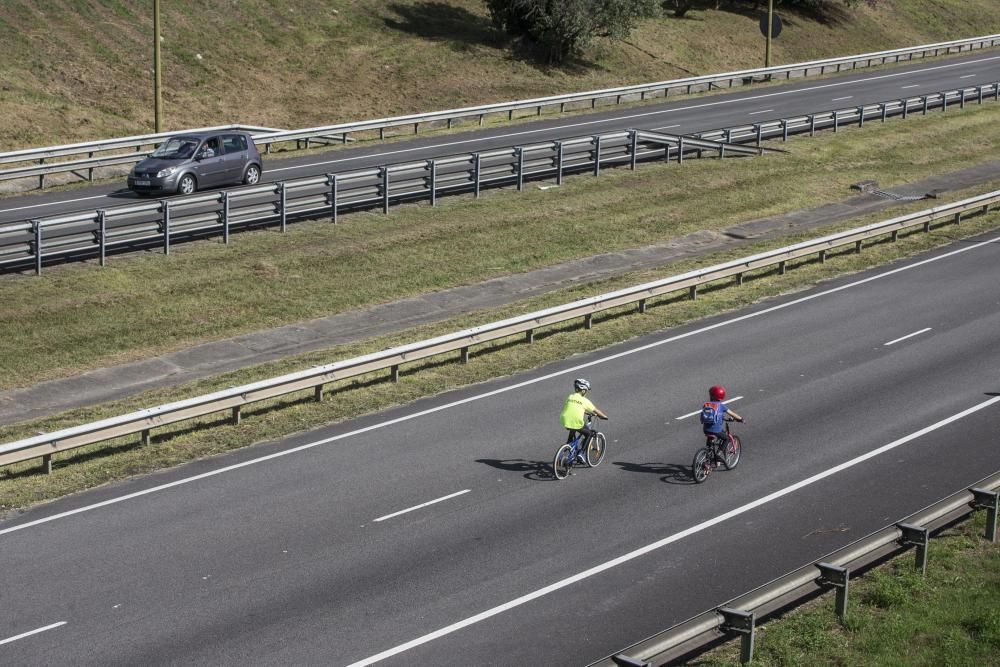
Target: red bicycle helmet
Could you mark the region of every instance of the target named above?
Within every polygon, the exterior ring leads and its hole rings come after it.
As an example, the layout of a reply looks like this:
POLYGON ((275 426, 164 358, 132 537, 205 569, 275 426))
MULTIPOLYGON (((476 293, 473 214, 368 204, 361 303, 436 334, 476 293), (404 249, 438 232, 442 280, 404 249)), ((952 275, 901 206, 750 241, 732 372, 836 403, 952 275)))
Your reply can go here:
POLYGON ((709 388, 709 393, 710 399, 713 401, 723 401, 726 396, 726 390, 724 386, 719 385, 715 385, 709 388))

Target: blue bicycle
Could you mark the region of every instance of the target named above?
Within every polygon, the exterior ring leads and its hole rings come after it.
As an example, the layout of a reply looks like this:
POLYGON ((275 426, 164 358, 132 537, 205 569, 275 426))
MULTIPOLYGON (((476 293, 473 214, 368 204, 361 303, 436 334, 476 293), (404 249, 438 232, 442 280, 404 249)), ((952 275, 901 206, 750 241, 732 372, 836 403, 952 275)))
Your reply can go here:
MULTIPOLYGON (((576 464, 578 456, 590 467, 596 467, 603 461, 606 455, 606 436, 600 432, 596 432, 587 444, 585 453, 581 453, 584 437, 583 433, 578 433, 572 442, 563 445, 558 449, 553 461, 552 468, 555 479, 565 479, 570 473, 571 468, 576 464)), ((590 428, 594 417, 588 413, 585 424, 590 428)))

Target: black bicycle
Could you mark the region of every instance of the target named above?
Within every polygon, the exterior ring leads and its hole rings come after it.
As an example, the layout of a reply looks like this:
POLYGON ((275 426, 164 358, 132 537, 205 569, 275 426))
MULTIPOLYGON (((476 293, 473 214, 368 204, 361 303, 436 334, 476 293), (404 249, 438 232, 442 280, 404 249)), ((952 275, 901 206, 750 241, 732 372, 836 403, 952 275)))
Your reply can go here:
MULTIPOLYGON (((606 455, 606 436, 600 432, 595 432, 586 447, 586 451, 581 455, 581 449, 585 437, 583 433, 578 433, 571 443, 564 444, 558 449, 553 461, 552 468, 554 477, 561 480, 566 478, 577 461, 579 455, 589 467, 596 467, 603 461, 606 455)), ((594 417, 588 413, 586 417, 586 427, 590 428, 594 417)))
POLYGON ((741 455, 741 441, 738 435, 730 433, 729 422, 733 420, 726 419, 724 434, 706 434, 706 445, 696 453, 692 465, 692 476, 696 483, 702 483, 720 464, 727 470, 731 470, 738 465, 741 455))

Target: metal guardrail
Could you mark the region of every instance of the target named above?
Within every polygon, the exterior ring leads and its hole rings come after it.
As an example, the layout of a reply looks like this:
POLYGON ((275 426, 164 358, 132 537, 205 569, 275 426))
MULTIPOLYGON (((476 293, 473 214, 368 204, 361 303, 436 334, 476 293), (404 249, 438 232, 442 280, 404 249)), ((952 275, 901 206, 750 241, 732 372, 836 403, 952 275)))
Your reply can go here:
POLYGON ((932 532, 980 509, 988 511, 985 539, 996 543, 1000 473, 995 473, 972 486, 828 555, 713 609, 706 611, 613 655, 593 663, 588 667, 612 667, 621 666, 650 667, 668 664, 682 656, 690 655, 727 636, 741 636, 741 661, 745 664, 752 660, 756 624, 761 616, 831 588, 836 589, 836 612, 842 623, 846 615, 850 574, 884 557, 915 547, 915 567, 923 573, 926 569, 928 540, 932 532))
POLYGON ((439 195, 471 191, 478 197, 481 188, 514 185, 521 190, 525 180, 552 177, 560 184, 565 174, 586 171, 599 175, 601 168, 619 165, 635 166, 638 160, 673 159, 682 162, 686 154, 757 155, 768 149, 682 136, 631 130, 454 156, 432 160, 396 164, 222 191, 203 193, 181 198, 135 204, 0 225, 0 267, 25 268, 33 264, 39 274, 45 257, 97 257, 103 266, 109 249, 159 244, 167 254, 174 239, 221 234, 227 244, 232 229, 276 223, 284 230, 289 219, 329 214, 335 222, 339 211, 381 207, 386 213, 392 203, 428 198, 433 205, 439 195))
POLYGON ((645 312, 648 299, 686 290, 695 299, 700 285, 731 278, 741 285, 746 272, 777 265, 780 273, 784 273, 789 262, 815 255, 825 262, 829 251, 853 245, 859 253, 864 242, 888 235, 895 241, 899 232, 922 225, 926 233, 934 221, 946 219, 959 223, 963 215, 973 212, 985 213, 1000 202, 1000 192, 994 192, 755 255, 504 320, 386 350, 136 412, 0 445, 0 466, 42 457, 45 470, 51 472, 52 454, 140 432, 143 443, 149 443, 151 429, 227 410, 232 410, 232 421, 239 423, 243 406, 311 388, 317 400, 322 400, 325 385, 387 369, 393 382, 397 381, 401 365, 438 355, 459 352, 461 362, 467 363, 471 346, 519 335, 531 343, 536 329, 583 318, 585 328, 591 328, 595 313, 637 303, 639 313, 645 312))
MULTIPOLYGON (((257 130, 253 139, 267 151, 275 144, 292 142, 309 147, 311 142, 347 142, 353 134, 378 131, 381 140, 387 129, 412 126, 415 134, 422 125, 445 124, 449 129, 457 119, 477 118, 481 126, 488 115, 505 115, 512 120, 516 111, 534 108, 539 116, 543 108, 558 107, 561 113, 583 102, 595 109, 600 100, 613 99, 617 105, 624 101, 640 101, 659 96, 666 97, 673 91, 698 92, 780 77, 788 79, 858 68, 988 48, 1000 45, 1000 34, 843 57, 664 81, 652 83, 409 115, 296 130, 277 130, 233 125, 227 128, 257 130)), ((24 165, 14 169, 0 169, 0 181, 30 177, 39 177, 39 188, 44 187, 45 176, 52 173, 88 171, 87 179, 92 180, 94 168, 137 161, 144 156, 141 149, 175 133, 170 133, 0 153, 0 165, 18 163, 24 165), (130 147, 134 153, 95 158, 93 153, 130 147), (45 165, 45 159, 87 154, 86 158, 45 165)))
POLYGON ((787 139, 790 134, 803 134, 855 125, 956 107, 963 108, 969 101, 1000 100, 1000 82, 978 86, 706 132, 689 136, 634 130, 469 153, 432 160, 396 164, 164 200, 89 211, 0 225, 0 270, 16 270, 32 267, 40 274, 44 259, 97 257, 103 267, 109 249, 161 246, 167 254, 173 241, 220 234, 227 244, 232 230, 278 223, 283 232, 289 220, 329 214, 334 223, 341 211, 380 207, 386 214, 393 203, 426 199, 434 206, 438 195, 471 192, 478 196, 482 188, 516 185, 521 190, 525 180, 554 177, 559 185, 566 173, 591 172, 598 176, 602 167, 628 165, 635 169, 636 162, 659 159, 683 161, 686 155, 717 154, 721 157, 748 153, 767 139, 787 139), (756 144, 752 150, 742 144, 756 144))

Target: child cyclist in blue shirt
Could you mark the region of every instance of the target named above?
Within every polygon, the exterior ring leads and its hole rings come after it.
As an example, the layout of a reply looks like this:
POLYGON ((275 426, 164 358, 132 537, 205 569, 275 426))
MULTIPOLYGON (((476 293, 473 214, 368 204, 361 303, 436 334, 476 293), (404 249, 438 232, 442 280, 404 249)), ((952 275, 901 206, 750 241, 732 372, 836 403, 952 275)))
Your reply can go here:
POLYGON ((725 420, 743 422, 743 418, 734 411, 728 408, 724 402, 726 391, 722 385, 715 385, 709 388, 709 401, 703 404, 700 418, 704 434, 709 437, 723 438, 725 420))

